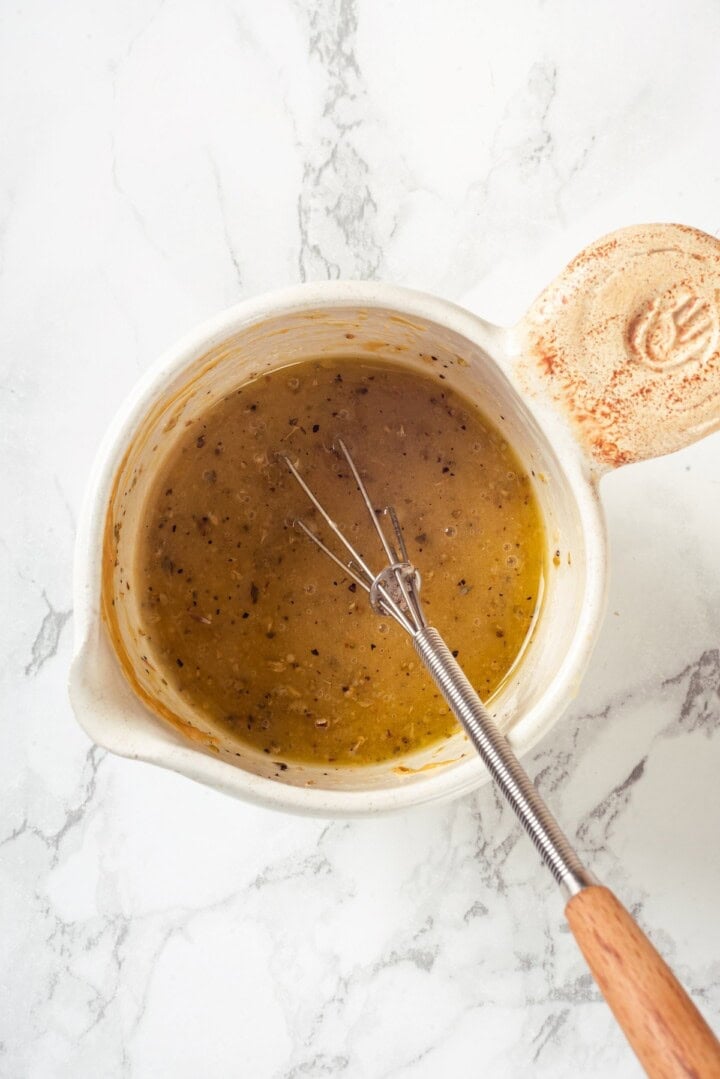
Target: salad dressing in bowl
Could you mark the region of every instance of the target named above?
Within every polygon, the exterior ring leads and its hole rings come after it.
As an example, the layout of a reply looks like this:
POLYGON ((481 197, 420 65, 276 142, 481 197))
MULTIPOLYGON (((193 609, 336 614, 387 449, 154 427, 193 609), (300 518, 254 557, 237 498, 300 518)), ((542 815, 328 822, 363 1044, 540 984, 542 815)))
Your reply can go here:
POLYGON ((423 577, 423 604, 484 698, 490 698, 519 655, 535 614, 542 582, 545 542, 533 486, 504 437, 468 399, 449 386, 441 371, 424 372, 350 356, 336 360, 308 360, 273 371, 236 388, 196 418, 166 456, 147 495, 133 587, 140 589, 145 655, 225 743, 270 756, 278 765, 294 762, 333 765, 379 764, 446 740, 459 730, 451 714, 392 621, 379 618, 350 576, 326 563, 292 524, 307 508, 276 452, 288 453, 370 563, 378 559, 377 539, 347 480, 347 467, 332 446, 339 435, 353 448, 377 508, 395 505, 423 577))
MULTIPOLYGON (((720 241, 697 230, 670 223, 626 227, 587 246, 547 288, 512 329, 499 328, 440 298, 377 282, 310 283, 245 301, 199 327, 158 359, 119 411, 97 457, 77 534, 74 613, 76 646, 69 688, 77 719, 96 743, 122 755, 154 763, 241 798, 280 809, 326 816, 368 814, 455 798, 485 783, 489 775, 460 730, 412 749, 394 737, 381 746, 347 741, 321 758, 317 747, 284 742, 259 725, 271 744, 247 741, 250 706, 211 708, 215 687, 177 681, 183 654, 159 653, 141 563, 155 506, 150 493, 182 443, 201 437, 204 417, 243 386, 259 388, 268 376, 278 390, 294 365, 378 364, 431 380, 440 392, 459 394, 511 448, 515 474, 529 476, 546 540, 542 597, 518 658, 491 696, 491 714, 519 756, 527 752, 552 728, 576 693, 602 621, 607 573, 607 550, 599 487, 603 474, 613 468, 679 449, 718 428, 720 421, 720 241), (351 753, 352 764, 330 759, 336 752, 351 753)), ((324 433, 329 449, 336 434, 344 435, 364 470, 374 500, 395 502, 419 567, 437 573, 417 538, 430 530, 407 528, 407 468, 400 452, 374 459, 375 436, 362 446, 343 428, 324 433)), ((449 579, 449 593, 433 596, 433 576, 424 581, 433 617, 486 697, 488 674, 469 668, 469 645, 446 616, 477 599, 465 565, 449 579)), ((308 604, 334 651, 344 624, 359 627, 351 593, 326 582, 310 544, 301 558, 318 585, 308 604), (330 616, 332 602, 347 604, 342 619, 330 616)), ((303 715, 312 705, 287 675, 306 659, 300 644, 280 653, 280 633, 274 624, 264 630, 280 678, 303 715)), ((262 452, 295 452, 301 469, 313 464, 297 429, 298 409, 271 438, 263 431, 262 452)), ((359 701, 363 687, 356 672, 327 711, 304 719, 334 719, 337 734, 343 699, 359 701)), ((186 594, 178 599, 176 634, 187 622, 207 631, 221 602, 190 620, 186 594)), ((231 606, 256 594, 260 605, 260 581, 225 592, 231 606)), ((471 512, 483 486, 468 487, 459 511, 471 512)), ((333 508, 350 486, 330 473, 333 508)), ((289 524, 299 508, 290 495, 276 516, 289 524)), ((464 625, 473 634, 489 610, 481 603, 464 625)), ((440 521, 439 555, 458 546, 440 521)), ((233 514, 195 511, 203 528, 233 514)), ((207 535, 204 554, 215 549, 215 537, 207 535)), ((305 642, 319 660, 319 644, 305 642)))

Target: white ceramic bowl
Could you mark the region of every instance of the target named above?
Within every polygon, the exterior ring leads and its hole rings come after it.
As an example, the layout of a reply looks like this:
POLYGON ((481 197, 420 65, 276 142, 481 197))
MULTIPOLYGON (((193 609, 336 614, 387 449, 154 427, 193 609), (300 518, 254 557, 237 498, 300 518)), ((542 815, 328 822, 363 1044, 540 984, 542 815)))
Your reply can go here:
POLYGON ((534 481, 550 547, 541 609, 523 654, 489 705, 519 755, 531 748, 554 724, 576 692, 602 618, 607 566, 604 524, 596 486, 606 468, 679 447, 718 425, 720 384, 715 291, 720 284, 717 241, 678 226, 646 226, 622 231, 586 249, 540 297, 521 324, 512 331, 502 330, 439 298, 376 283, 323 283, 295 287, 237 305, 208 322, 165 353, 139 383, 112 423, 95 462, 78 533, 75 570, 76 651, 69 684, 76 718, 95 742, 121 755, 155 763, 247 800, 289 811, 331 816, 373 813, 454 797, 478 787, 488 776, 462 733, 435 747, 384 765, 336 769, 293 765, 282 771, 264 755, 231 747, 168 686, 145 657, 134 592, 120 583, 121 570, 131 569, 146 493, 158 464, 188 422, 217 397, 262 371, 321 354, 343 360, 363 353, 427 371, 430 354, 448 383, 470 398, 503 431, 534 481), (688 310, 694 336, 681 340, 688 310), (689 405, 687 387, 702 382, 689 405))

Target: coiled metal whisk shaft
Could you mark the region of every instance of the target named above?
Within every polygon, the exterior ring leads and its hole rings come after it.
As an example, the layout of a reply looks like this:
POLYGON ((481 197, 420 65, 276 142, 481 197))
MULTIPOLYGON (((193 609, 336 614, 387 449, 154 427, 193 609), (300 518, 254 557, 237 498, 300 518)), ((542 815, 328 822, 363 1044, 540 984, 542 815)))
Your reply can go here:
POLYGON ((326 524, 344 549, 345 558, 340 557, 301 519, 295 524, 337 565, 368 593, 371 605, 378 614, 391 617, 410 635, 417 653, 454 715, 461 724, 500 790, 510 805, 567 899, 597 880, 583 865, 573 848, 437 630, 427 624, 420 601, 421 575, 410 561, 397 515, 391 506, 384 511, 391 523, 393 536, 389 539, 382 526, 357 467, 345 443, 338 439, 336 446, 346 460, 375 528, 386 559, 386 565, 376 573, 351 543, 313 493, 289 457, 283 457, 284 462, 326 524))

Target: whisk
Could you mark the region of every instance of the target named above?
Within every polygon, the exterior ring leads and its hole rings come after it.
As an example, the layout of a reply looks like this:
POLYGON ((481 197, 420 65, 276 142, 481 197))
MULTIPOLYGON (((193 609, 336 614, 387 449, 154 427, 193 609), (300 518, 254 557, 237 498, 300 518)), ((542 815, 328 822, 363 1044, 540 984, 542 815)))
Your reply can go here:
POLYGON ((379 513, 374 507, 357 466, 344 441, 337 439, 335 447, 345 458, 378 537, 386 562, 377 572, 350 541, 315 495, 288 456, 280 457, 341 546, 346 557, 340 557, 300 518, 294 524, 332 561, 364 589, 376 614, 393 618, 409 635, 420 659, 538 851, 542 862, 548 867, 567 902, 565 912, 569 925, 601 990, 647 1073, 654 1077, 720 1077, 720 1044, 674 975, 620 902, 584 865, 438 631, 427 623, 420 600, 421 574, 410 560, 396 510, 389 506, 379 513), (390 520, 390 537, 381 524, 381 516, 390 520))

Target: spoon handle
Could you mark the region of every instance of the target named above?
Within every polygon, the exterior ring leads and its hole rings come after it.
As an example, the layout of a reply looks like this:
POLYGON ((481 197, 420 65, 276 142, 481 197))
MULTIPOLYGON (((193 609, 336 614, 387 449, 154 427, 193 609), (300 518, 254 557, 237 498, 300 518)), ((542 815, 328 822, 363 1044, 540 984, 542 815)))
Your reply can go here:
POLYGON ((585 867, 437 630, 426 625, 413 636, 414 647, 442 694, 568 900, 565 911, 569 925, 599 987, 635 1053, 651 1079, 720 1079, 720 1044, 682 986, 627 911, 607 888, 601 886, 585 867))
POLYGON ((625 908, 607 887, 595 885, 583 889, 567 902, 565 913, 572 932, 605 999, 647 1074, 654 1079, 718 1079, 720 1075, 720 1043, 668 966, 625 908))

